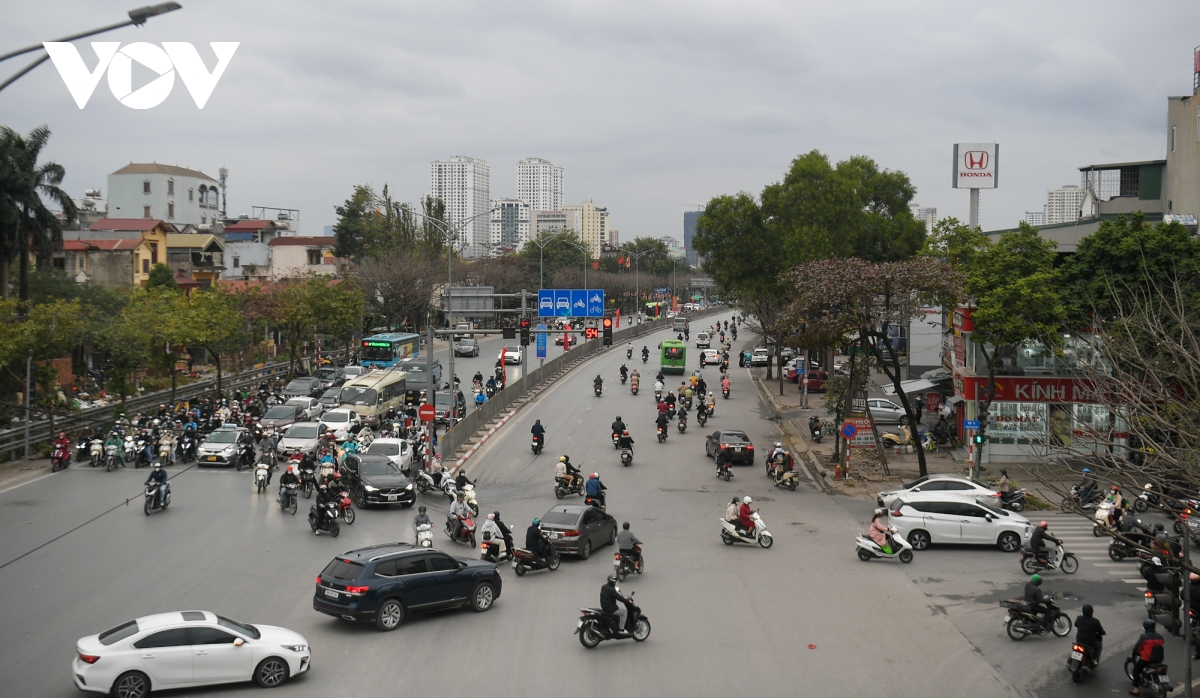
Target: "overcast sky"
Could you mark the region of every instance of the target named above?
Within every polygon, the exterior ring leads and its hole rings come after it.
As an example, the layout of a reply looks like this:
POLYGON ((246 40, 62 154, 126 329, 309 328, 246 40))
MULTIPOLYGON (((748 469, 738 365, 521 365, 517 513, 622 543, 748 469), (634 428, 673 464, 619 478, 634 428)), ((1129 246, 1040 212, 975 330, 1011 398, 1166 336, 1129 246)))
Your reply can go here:
MULTIPOLYGON (((760 190, 782 176, 794 156, 816 148, 837 161, 859 153, 908 174, 919 190, 915 202, 966 219, 969 194, 951 189, 951 147, 956 140, 1000 142, 999 190, 982 192, 981 222, 985 230, 1014 226, 1026 210, 1041 210, 1047 188, 1079 183, 1080 165, 1165 157, 1165 97, 1191 93, 1193 47, 1200 43, 1200 3, 1188 2, 815 2, 594 0, 303 2, 182 0, 183 9, 89 41, 192 41, 211 70, 216 61, 207 41, 237 41, 241 44, 203 111, 197 109, 180 79, 163 105, 138 111, 119 104, 103 79, 84 110, 79 109, 49 61, 0 93, 0 122, 24 132, 43 123, 53 130, 47 156, 65 166, 70 193, 106 186, 106 175, 131 161, 177 164, 215 175, 222 165, 229 169, 228 214, 250 213, 252 204, 301 209, 301 232, 318 235, 356 183, 388 184, 395 197, 414 202, 428 190, 429 162, 462 154, 489 162, 492 198, 516 195, 516 161, 541 156, 565 168, 566 203, 588 199, 608 208, 623 241, 642 235, 682 237, 682 212, 719 194, 760 190)), ((148 0, 7 0, 0 25, 0 53, 121 20, 127 10, 148 0)), ((90 69, 97 61, 86 40, 76 43, 90 69)), ((24 57, 3 62, 3 77, 25 65, 24 57)), ((135 66, 135 89, 154 75, 135 66)))

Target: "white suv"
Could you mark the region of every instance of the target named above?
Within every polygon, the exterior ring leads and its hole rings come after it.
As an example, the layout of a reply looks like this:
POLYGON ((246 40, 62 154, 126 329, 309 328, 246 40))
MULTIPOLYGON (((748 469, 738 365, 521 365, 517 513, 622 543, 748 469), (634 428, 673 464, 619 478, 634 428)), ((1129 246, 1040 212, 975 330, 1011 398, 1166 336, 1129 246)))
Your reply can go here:
POLYGON ((696 336, 696 348, 706 348, 710 347, 711 335, 706 332, 699 332, 696 336))
POLYGON ((1032 532, 1030 522, 1024 517, 988 504, 984 498, 973 499, 950 493, 940 493, 907 495, 895 500, 888 515, 889 524, 896 527, 901 535, 918 551, 926 549, 932 544, 966 544, 995 545, 1005 552, 1015 552, 1028 543, 1032 532))

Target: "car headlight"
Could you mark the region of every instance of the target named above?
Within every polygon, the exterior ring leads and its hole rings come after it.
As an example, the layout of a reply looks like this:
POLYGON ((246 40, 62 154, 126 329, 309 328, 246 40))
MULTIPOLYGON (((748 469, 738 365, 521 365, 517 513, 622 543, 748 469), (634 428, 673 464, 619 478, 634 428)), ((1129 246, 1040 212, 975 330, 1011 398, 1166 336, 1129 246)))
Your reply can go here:
POLYGON ((411 484, 407 485, 405 489, 409 491, 413 490, 414 486, 410 483, 411 484))
POLYGON ((295 645, 284 645, 283 647, 288 650, 299 653, 307 650, 307 645, 303 644, 299 644, 295 645))
POLYGON ((220 453, 225 454, 231 454, 236 450, 234 445, 232 445, 222 449, 220 453))
POLYGON ((375 492, 379 491, 379 488, 372 486, 368 485, 364 485, 364 489, 369 492, 375 492))

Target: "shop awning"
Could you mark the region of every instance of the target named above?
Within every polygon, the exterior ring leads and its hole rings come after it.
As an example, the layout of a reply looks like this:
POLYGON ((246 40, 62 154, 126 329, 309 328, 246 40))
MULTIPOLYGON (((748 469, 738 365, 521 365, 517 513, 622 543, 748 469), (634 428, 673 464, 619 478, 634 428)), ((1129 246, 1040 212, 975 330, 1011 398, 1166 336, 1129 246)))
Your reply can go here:
MULTIPOLYGON (((935 384, 931 381, 923 378, 901 382, 901 387, 906 394, 912 394, 926 391, 933 388, 935 384)), ((883 388, 884 393, 888 395, 893 395, 897 392, 893 384, 883 388)))

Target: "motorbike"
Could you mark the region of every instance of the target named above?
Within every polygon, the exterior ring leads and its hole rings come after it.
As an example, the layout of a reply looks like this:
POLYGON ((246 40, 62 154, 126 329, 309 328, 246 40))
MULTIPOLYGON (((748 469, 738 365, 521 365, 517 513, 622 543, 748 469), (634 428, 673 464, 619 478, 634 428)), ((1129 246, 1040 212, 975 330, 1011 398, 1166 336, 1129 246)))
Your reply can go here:
POLYGON ((323 531, 328 533, 335 538, 340 534, 340 527, 337 521, 337 505, 334 501, 319 505, 315 504, 311 506, 308 518, 311 529, 318 535, 323 531))
POLYGON ((717 478, 724 478, 727 483, 733 475, 733 474, 728 461, 721 461, 717 467, 717 478))
POLYGON ((708 410, 702 409, 697 412, 697 423, 703 428, 708 420, 708 410))
POLYGON ((1094 648, 1089 645, 1078 643, 1073 643, 1071 652, 1068 657, 1067 666, 1068 670, 1071 674, 1073 683, 1079 683, 1083 677, 1090 674, 1097 665, 1094 648))
POLYGON ((584 495, 584 483, 581 477, 574 477, 572 485, 572 478, 562 478, 556 477, 554 490, 556 498, 562 499, 569 494, 573 494, 584 495))
POLYGON ((632 349, 627 349, 627 359, 631 359, 632 357, 633 353, 632 349))
POLYGON ((639 382, 635 381, 631 383, 631 393, 636 396, 639 391, 639 382))
MULTIPOLYGON (((1193 534, 1200 535, 1200 519, 1196 518, 1196 512, 1200 507, 1200 503, 1196 500, 1188 500, 1183 503, 1184 507, 1184 513, 1188 515, 1187 524, 1193 534)), ((1173 515, 1173 531, 1178 535, 1183 534, 1184 523, 1185 519, 1179 514, 1173 515)))
POLYGON ((87 436, 82 436, 75 442, 76 458, 77 463, 87 460, 89 454, 90 438, 87 436))
MULTIPOLYGON (((477 517, 479 513, 479 507, 476 500, 474 484, 465 484, 460 492, 464 495, 464 502, 469 506, 477 517)), ((456 497, 457 492, 452 486, 451 491, 447 493, 451 504, 456 497)), ((453 486, 453 479, 451 483, 453 486)))
POLYGON ((297 508, 298 501, 297 492, 298 487, 295 485, 289 485, 285 487, 280 500, 281 509, 295 515, 297 508))
POLYGON ((757 544, 765 549, 770 548, 773 543, 773 538, 766 528, 758 512, 754 512, 750 515, 755 525, 753 532, 748 534, 740 531, 733 523, 719 518, 722 527, 721 538, 726 545, 733 545, 736 541, 752 545, 757 544))
POLYGON ((431 524, 422 524, 416 528, 416 536, 417 546, 431 548, 433 544, 432 541, 433 536, 431 524))
POLYGON ((810 433, 810 437, 813 443, 820 443, 822 436, 822 426, 819 420, 810 420, 809 425, 810 433))
MULTIPOLYGON (((1160 663, 1151 663, 1142 669, 1141 674, 1136 678, 1139 689, 1139 695, 1157 698, 1165 698, 1171 689, 1170 679, 1167 673, 1168 666, 1160 663)), ((1133 675, 1134 660, 1130 658, 1125 661, 1124 668, 1125 674, 1131 681, 1135 679, 1133 675)))
POLYGON ((662 400, 662 389, 656 389, 654 393, 654 398, 656 403, 661 402, 662 400))
POLYGON ((1078 560, 1073 553, 1065 552, 1061 544, 1057 544, 1054 553, 1042 558, 1026 546, 1021 549, 1021 570, 1029 575, 1039 572, 1051 571, 1059 569, 1068 574, 1074 574, 1078 569, 1078 560))
POLYGON ((298 468, 301 484, 300 488, 306 499, 310 498, 317 486, 315 474, 315 469, 310 465, 298 468))
POLYGON ((1104 494, 1098 487, 1091 492, 1085 501, 1080 501, 1078 484, 1071 488, 1069 495, 1063 498, 1060 504, 1060 509, 1065 513, 1071 512, 1074 505, 1084 510, 1093 510, 1097 508, 1100 501, 1104 494))
POLYGON ((622 385, 626 384, 627 380, 627 374, 622 373, 621 375, 620 373, 620 382, 622 385))
POLYGON ((336 501, 338 517, 343 519, 348 526, 354 523, 356 516, 352 500, 348 491, 340 491, 336 501))
POLYGON ((900 535, 897 527, 892 526, 888 528, 889 533, 888 537, 891 542, 892 553, 887 553, 867 534, 859 534, 856 539, 857 556, 864 562, 874 559, 897 559, 906 564, 911 562, 914 558, 912 545, 900 535))
POLYGON ((147 482, 146 484, 144 507, 144 513, 148 516, 155 511, 164 510, 169 506, 171 499, 171 495, 170 482, 166 483, 166 489, 161 504, 159 501, 158 494, 159 484, 152 482, 147 482))
POLYGON ((521 548, 513 548, 513 554, 512 567, 518 576, 523 576, 528 571, 546 569, 553 571, 559 568, 561 559, 557 551, 552 549, 551 554, 545 558, 541 558, 531 551, 521 548))
POLYGON ((584 504, 587 506, 593 506, 603 511, 606 509, 606 505, 601 498, 585 494, 585 500, 584 504))
POLYGON ((1150 506, 1157 507, 1161 506, 1159 497, 1154 491, 1154 487, 1153 483, 1148 483, 1143 487, 1143 492, 1139 494, 1139 497, 1132 502, 1134 510, 1139 513, 1144 513, 1150 506))
POLYGON ((1025 503, 1027 492, 1027 488, 1020 488, 1007 493, 1001 493, 1001 499, 1000 503, 1002 508, 1010 510, 1014 512, 1022 512, 1025 508, 1025 503))
POLYGON ((164 435, 160 440, 157 449, 157 455, 156 462, 161 463, 165 466, 171 462, 174 442, 169 435, 164 435))
POLYGON ((135 446, 137 450, 137 456, 135 462, 135 469, 142 467, 144 465, 148 467, 152 465, 153 461, 152 453, 152 449, 148 448, 149 444, 147 435, 139 435, 135 441, 135 446))
POLYGON ((269 471, 269 466, 265 463, 259 463, 255 470, 254 477, 254 481, 256 488, 259 493, 263 492, 266 488, 269 471))
POLYGON ((104 442, 100 439, 92 439, 89 443, 89 451, 91 466, 95 467, 103 461, 104 447, 104 442))
POLYGON ((627 467, 632 464, 633 458, 633 453, 631 449, 625 448, 621 450, 620 455, 620 459, 623 466, 627 467))
POLYGON ((444 472, 440 474, 440 480, 434 477, 433 475, 421 468, 415 468, 415 481, 417 486, 418 492, 423 493, 440 491, 447 496, 453 501, 454 485, 454 478, 444 472))
POLYGON ((128 435, 124 437, 123 447, 124 457, 124 463, 133 463, 136 470, 139 460, 139 449, 133 435, 128 435))
POLYGON ((51 456, 51 472, 56 472, 60 469, 66 469, 71 461, 70 445, 62 445, 55 449, 51 456))
POLYGON ((723 387, 722 390, 722 394, 723 398, 728 399, 730 394, 730 388, 728 387, 723 387))
MULTIPOLYGON (((1031 635, 1043 635, 1048 632, 1044 627, 1040 616, 1034 613, 1024 600, 1001 600, 1000 606, 1009 610, 1004 622, 1008 636, 1015 641, 1020 641, 1031 635)), ((1065 637, 1071 632, 1072 623, 1068 615, 1060 611, 1052 601, 1047 601, 1048 611, 1052 617, 1050 632, 1057 637, 1065 637)))
POLYGON ((484 393, 487 399, 491 399, 495 396, 496 390, 495 386, 486 386, 484 393))
POLYGON ((538 455, 542 452, 543 448, 543 442, 541 437, 534 435, 532 438, 531 449, 534 454, 538 455))
POLYGON ((1106 500, 1100 503, 1094 515, 1093 535, 1096 537, 1102 537, 1108 531, 1115 531, 1118 526, 1118 515, 1114 510, 1113 501, 1106 500))
POLYGON ((596 397, 600 397, 602 393, 602 383, 594 383, 594 393, 596 397))
POLYGON ((642 359, 643 363, 647 363, 649 355, 648 353, 643 353, 642 355, 642 359))
POLYGON ((480 545, 481 554, 480 560, 486 561, 494 563, 499 563, 509 559, 508 553, 502 539, 492 538, 489 533, 485 532, 484 537, 480 545))
POLYGON ((799 473, 794 469, 783 473, 781 476, 773 479, 773 484, 777 487, 782 487, 794 492, 797 488, 799 483, 799 473))
POLYGON ((177 448, 179 460, 182 464, 196 459, 196 443, 195 438, 191 434, 185 433, 180 439, 177 448))
POLYGON ((611 436, 612 442, 615 449, 619 448, 619 444, 620 432, 614 431, 611 436))
POLYGON ((657 426, 657 438, 660 444, 666 440, 668 432, 665 426, 657 426))
POLYGON ((641 555, 641 547, 635 544, 633 549, 638 555, 641 562, 635 565, 634 561, 630 557, 619 552, 614 553, 614 573, 622 583, 629 575, 636 574, 641 575, 644 570, 644 556, 641 555))
POLYGON ((475 524, 472 518, 466 517, 462 517, 462 526, 461 533, 455 538, 455 516, 449 516, 446 521, 445 530, 446 535, 452 539, 455 543, 467 543, 472 547, 476 547, 475 534, 475 524))
POLYGON ((119 448, 117 444, 106 444, 104 447, 104 461, 107 473, 120 466, 124 467, 119 458, 119 448))
POLYGON ((580 608, 582 614, 575 631, 579 636, 581 644, 586 648, 593 649, 605 640, 633 638, 636 642, 641 642, 648 638, 651 628, 649 620, 641 614, 641 608, 631 603, 635 592, 631 594, 625 628, 616 628, 617 616, 606 613, 597 608, 580 608))
POLYGON ((687 420, 686 416, 681 415, 677 423, 677 428, 679 433, 684 433, 687 428, 687 420))

